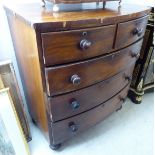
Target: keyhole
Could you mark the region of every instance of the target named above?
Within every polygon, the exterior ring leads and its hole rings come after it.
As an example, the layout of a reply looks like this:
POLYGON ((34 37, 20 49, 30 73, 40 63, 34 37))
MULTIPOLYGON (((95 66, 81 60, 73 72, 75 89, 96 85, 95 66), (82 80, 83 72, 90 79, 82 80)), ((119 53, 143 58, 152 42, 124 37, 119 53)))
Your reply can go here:
POLYGON ((87 36, 87 32, 83 32, 82 34, 83 36, 87 36))

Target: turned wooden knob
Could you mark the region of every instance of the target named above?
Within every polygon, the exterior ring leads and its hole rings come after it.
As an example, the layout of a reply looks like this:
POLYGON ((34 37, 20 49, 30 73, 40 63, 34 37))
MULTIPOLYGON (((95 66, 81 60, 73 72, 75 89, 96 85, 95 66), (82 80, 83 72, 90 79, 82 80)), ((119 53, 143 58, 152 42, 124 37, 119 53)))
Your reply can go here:
POLYGON ((136 58, 137 60, 139 58, 140 54, 138 53, 132 53, 131 56, 136 58))
POLYGON ((143 29, 142 28, 138 28, 138 27, 133 30, 133 35, 136 35, 141 36, 142 32, 143 34, 143 29))
POLYGON ((69 128, 71 132, 76 132, 78 129, 77 125, 73 122, 70 122, 69 124, 69 128))
POLYGON ((81 79, 78 75, 74 74, 76 75, 72 75, 71 78, 71 82, 74 84, 80 84, 81 80, 81 79))
POLYGON ((70 104, 71 109, 74 110, 78 109, 80 107, 80 103, 76 100, 74 99, 70 104))
POLYGON ((84 39, 80 41, 80 48, 84 50, 90 47, 92 43, 89 41, 85 39, 84 39))
POLYGON ((132 79, 132 76, 125 76, 125 79, 129 81, 129 83, 132 79))

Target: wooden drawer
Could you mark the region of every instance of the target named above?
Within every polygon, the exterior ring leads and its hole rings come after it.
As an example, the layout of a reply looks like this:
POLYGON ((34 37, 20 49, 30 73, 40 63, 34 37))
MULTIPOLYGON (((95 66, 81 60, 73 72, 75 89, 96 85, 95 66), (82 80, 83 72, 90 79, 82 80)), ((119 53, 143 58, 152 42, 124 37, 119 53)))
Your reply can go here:
POLYGON ((55 97, 49 98, 49 102, 50 112, 52 116, 51 118, 53 122, 63 119, 67 118, 85 111, 90 109, 104 102, 116 94, 121 90, 131 81, 132 75, 133 70, 135 63, 131 63, 133 64, 128 65, 128 67, 124 70, 118 74, 106 80, 94 85, 81 90, 66 94, 55 97))
POLYGON ((125 98, 126 98, 129 87, 129 85, 118 94, 106 102, 93 109, 81 114, 70 118, 65 120, 56 122, 51 124, 52 126, 53 143, 57 144, 62 142, 73 136, 74 136, 78 133, 80 133, 85 130, 92 126, 101 121, 113 112, 119 108, 120 108, 125 98))
POLYGON ((115 48, 118 49, 129 45, 135 42, 139 39, 143 37, 145 32, 146 27, 148 18, 148 16, 145 16, 145 17, 138 19, 127 22, 125 22, 118 24, 117 34, 116 39, 115 48))
POLYGON ((72 62, 96 56, 112 51, 116 27, 115 25, 110 25, 112 26, 107 26, 96 28, 87 29, 70 31, 57 32, 45 33, 42 34, 42 42, 44 58, 44 62, 46 66, 51 65, 59 64, 63 64, 68 62, 72 62))
POLYGON ((45 70, 46 76, 46 80, 48 92, 48 95, 51 96, 65 93, 82 88, 86 87, 104 80, 109 78, 110 77, 115 75, 125 68, 125 66, 131 63, 132 61, 133 63, 136 61, 136 57, 140 50, 142 40, 137 43, 129 47, 117 52, 116 53, 105 56, 87 61, 66 65, 56 67, 46 68, 45 70))

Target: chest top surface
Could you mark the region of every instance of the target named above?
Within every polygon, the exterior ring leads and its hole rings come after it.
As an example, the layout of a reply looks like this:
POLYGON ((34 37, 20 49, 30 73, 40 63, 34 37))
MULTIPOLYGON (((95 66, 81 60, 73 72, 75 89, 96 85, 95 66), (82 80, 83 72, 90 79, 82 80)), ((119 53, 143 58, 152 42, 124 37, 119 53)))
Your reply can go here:
MULTIPOLYGON (((48 7, 48 5, 44 8, 38 3, 29 3, 25 4, 19 4, 15 6, 5 6, 5 8, 8 14, 10 13, 14 15, 16 18, 20 18, 28 24, 35 27, 47 24, 57 24, 56 27, 67 27, 67 25, 73 28, 75 24, 79 24, 81 27, 84 23, 88 25, 88 24, 90 25, 86 27, 113 24, 126 21, 145 16, 149 13, 150 9, 149 7, 135 5, 129 4, 122 4, 120 8, 118 5, 114 4, 107 5, 105 9, 95 9, 87 10, 59 12, 56 13, 52 12, 52 9, 50 5, 48 7), (94 24, 96 25, 92 25, 92 23, 94 24)), ((91 8, 93 4, 89 4, 88 3, 87 8, 91 8)))

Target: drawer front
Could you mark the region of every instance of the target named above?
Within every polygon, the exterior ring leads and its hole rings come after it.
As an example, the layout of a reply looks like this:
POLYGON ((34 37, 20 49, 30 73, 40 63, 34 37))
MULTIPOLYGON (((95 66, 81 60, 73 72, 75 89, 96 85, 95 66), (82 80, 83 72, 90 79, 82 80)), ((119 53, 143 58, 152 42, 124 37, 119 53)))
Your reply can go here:
POLYGON ((145 16, 145 17, 131 21, 118 24, 118 27, 116 39, 115 48, 117 49, 128 46, 129 45, 135 42, 139 39, 143 37, 145 32, 146 27, 148 18, 148 16, 145 16))
POLYGON ((114 40, 116 25, 111 25, 113 26, 106 26, 98 28, 87 29, 71 31, 58 32, 44 33, 42 35, 43 50, 44 56, 44 61, 45 65, 52 65, 59 64, 81 60, 92 57, 96 56, 112 51, 113 44, 114 40))
POLYGON ((63 142, 63 141, 76 135, 76 134, 81 132, 89 128, 97 123, 101 121, 113 112, 119 108, 120 108, 125 98, 126 98, 129 87, 129 84, 125 89, 115 96, 106 102, 95 108, 79 115, 75 116, 65 120, 52 123, 52 127, 53 143, 57 144, 63 142))
POLYGON ((52 117, 51 117, 53 122, 70 117, 90 109, 104 102, 110 98, 115 95, 121 90, 131 81, 133 69, 135 64, 133 63, 129 65, 128 66, 125 70, 124 70, 118 74, 106 80, 94 85, 81 90, 66 94, 55 97, 50 98, 49 102, 50 106, 49 105, 50 108, 52 117))
POLYGON ((83 88, 99 82, 109 78, 110 77, 115 75, 124 69, 126 65, 130 64, 132 62, 134 63, 136 60, 137 53, 139 53, 142 41, 141 39, 141 41, 129 47, 115 53, 106 56, 91 60, 78 63, 74 63, 74 64, 56 67, 46 68, 46 80, 48 92, 48 96, 52 96, 69 92, 75 90, 83 88))

